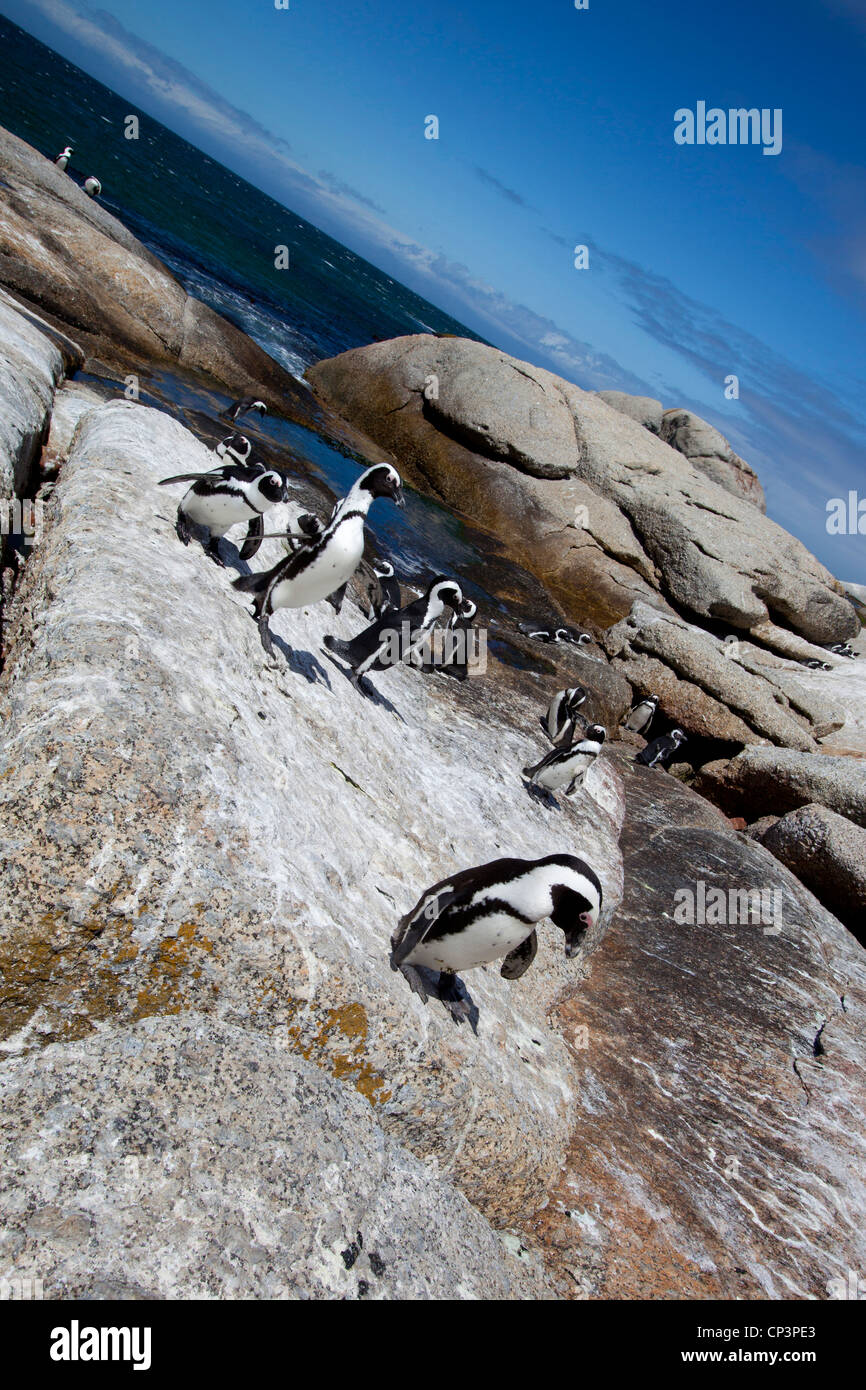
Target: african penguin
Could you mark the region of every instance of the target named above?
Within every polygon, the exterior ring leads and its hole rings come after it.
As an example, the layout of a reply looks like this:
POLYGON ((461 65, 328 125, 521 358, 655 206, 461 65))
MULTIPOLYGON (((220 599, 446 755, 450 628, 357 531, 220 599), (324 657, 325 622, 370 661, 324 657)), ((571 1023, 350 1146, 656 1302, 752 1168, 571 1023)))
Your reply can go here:
POLYGON ((244 463, 249 461, 252 448, 251 440, 241 434, 237 433, 225 438, 217 443, 214 451, 218 456, 230 459, 238 463, 244 463))
POLYGON ((566 795, 571 796, 579 785, 584 781, 587 772, 599 755, 606 736, 606 729, 599 725, 591 725, 585 730, 583 738, 567 747, 555 747, 537 764, 523 769, 524 776, 528 777, 531 785, 551 791, 566 787, 566 795))
POLYGON ((472 621, 478 612, 474 601, 464 598, 459 608, 454 610, 445 628, 436 630, 434 641, 441 636, 437 652, 430 654, 433 659, 423 661, 421 669, 426 673, 440 673, 461 681, 468 679, 469 671, 470 639, 469 633, 474 631, 472 621))
POLYGON ((422 664, 424 657, 424 649, 431 630, 447 606, 458 612, 464 603, 462 592, 457 582, 441 576, 431 582, 424 595, 400 609, 388 612, 347 643, 328 635, 323 640, 327 649, 349 665, 349 679, 363 693, 367 693, 362 681, 370 671, 387 669, 415 658, 415 664, 422 664))
POLYGON ((64 172, 73 154, 73 150, 71 146, 67 146, 54 158, 54 164, 64 172))
POLYGON ((258 624, 263 647, 269 655, 273 655, 273 647, 268 627, 268 619, 275 610, 282 607, 299 608, 319 602, 346 585, 362 559, 364 544, 364 523, 371 504, 376 497, 390 497, 399 507, 404 505, 400 476, 390 464, 378 464, 366 470, 336 507, 320 535, 263 573, 240 577, 233 581, 234 588, 254 595, 253 615, 258 624))
POLYGON ((636 757, 634 761, 648 767, 665 766, 681 744, 687 741, 687 737, 681 729, 672 729, 669 734, 658 737, 648 744, 636 757))
POLYGON ((531 624, 520 624, 519 630, 532 638, 546 643, 557 644, 570 644, 581 646, 591 644, 593 640, 589 634, 577 632, 573 629, 562 627, 549 628, 531 624))
POLYGON ((83 187, 85 192, 91 197, 95 197, 100 195, 102 191, 102 185, 98 178, 90 176, 85 179, 83 187))
POLYGON ((570 688, 561 690, 551 698, 546 714, 542 720, 542 726, 552 743, 560 745, 566 741, 570 742, 576 729, 577 710, 587 699, 587 691, 580 685, 570 688))
POLYGON ((566 957, 574 958, 587 931, 597 925, 604 896, 598 876, 586 862, 570 854, 555 853, 536 860, 504 858, 456 873, 427 889, 415 906, 401 919, 391 942, 390 968, 401 971, 413 991, 425 1002, 431 996, 441 999, 456 1024, 468 1019, 473 1027, 477 1012, 455 974, 505 957, 499 973, 506 979, 515 980, 528 970, 537 952, 536 924, 547 916, 564 932, 566 957), (438 981, 431 981, 427 971, 440 971, 438 981))
POLYGON ((659 697, 653 694, 635 704, 623 721, 623 727, 637 733, 643 733, 650 725, 658 707, 659 697))
POLYGON ((258 550, 263 532, 262 514, 278 502, 286 501, 288 496, 287 483, 281 474, 256 462, 226 464, 209 472, 177 475, 161 480, 160 487, 186 481, 193 483, 178 506, 176 527, 179 538, 187 545, 190 539, 190 523, 207 529, 210 533, 205 552, 221 566, 225 566, 219 551, 219 540, 232 526, 245 521, 249 523, 247 538, 241 551, 242 558, 246 559, 258 550))
POLYGON ((810 669, 818 669, 826 671, 829 671, 833 669, 832 665, 821 661, 817 659, 806 659, 801 664, 810 669))
POLYGON ((851 659, 855 659, 857 654, 853 650, 848 642, 831 645, 828 649, 831 653, 851 659))
POLYGON ((223 412, 223 417, 235 421, 244 415, 256 410, 262 417, 267 411, 267 406, 265 402, 249 395, 237 401, 223 412))
POLYGON ((369 620, 382 618, 387 612, 399 609, 401 605, 400 585, 396 578, 393 565, 387 561, 378 561, 372 568, 374 578, 367 587, 367 596, 369 604, 369 620))

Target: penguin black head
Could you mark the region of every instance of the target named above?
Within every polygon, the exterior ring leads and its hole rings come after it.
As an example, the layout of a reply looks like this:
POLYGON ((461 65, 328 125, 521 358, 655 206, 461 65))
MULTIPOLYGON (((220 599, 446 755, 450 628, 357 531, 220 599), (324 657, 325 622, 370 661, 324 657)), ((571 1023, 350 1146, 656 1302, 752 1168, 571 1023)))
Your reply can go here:
POLYGON ((288 501, 289 494, 288 485, 288 480, 282 475, 271 469, 257 480, 258 489, 265 498, 272 503, 284 502, 288 501))
POLYGON ((361 489, 367 491, 374 497, 390 497, 400 508, 405 505, 400 476, 392 466, 387 464, 379 464, 367 470, 361 477, 356 485, 361 489))
POLYGON ((373 571, 377 578, 390 578, 394 576, 394 567, 389 561, 381 561, 373 566, 373 571))
POLYGON ((251 440, 239 433, 235 433, 219 442, 215 450, 220 456, 230 451, 238 458, 243 461, 248 460, 252 447, 251 440))
POLYGON ((460 606, 458 616, 464 619, 470 619, 474 617, 477 612, 477 606, 471 599, 464 598, 460 606))
POLYGON ((687 741, 687 737, 681 729, 677 728, 671 730, 669 737, 674 741, 677 748, 683 743, 687 741))
POLYGON ((583 735, 583 741, 603 743, 606 738, 606 729, 602 726, 596 724, 588 726, 583 735))
POLYGON ((462 591, 456 582, 444 576, 438 576, 430 585, 428 591, 429 598, 435 596, 443 603, 452 608, 455 612, 459 612, 464 602, 462 591))
POLYGON ((555 642, 568 643, 579 646, 583 646, 592 642, 592 638, 587 633, 578 633, 572 629, 562 628, 556 628, 554 635, 555 642))
POLYGON ((322 533, 324 529, 322 522, 315 515, 308 513, 300 513, 296 519, 296 523, 299 529, 306 535, 312 538, 318 538, 322 533))
POLYGON ((551 894, 553 909, 550 914, 551 921, 563 931, 566 940, 565 949, 567 958, 572 958, 579 950, 587 931, 596 926, 602 909, 603 893, 601 884, 594 872, 583 862, 568 856, 575 867, 563 875, 564 882, 553 887, 551 894))

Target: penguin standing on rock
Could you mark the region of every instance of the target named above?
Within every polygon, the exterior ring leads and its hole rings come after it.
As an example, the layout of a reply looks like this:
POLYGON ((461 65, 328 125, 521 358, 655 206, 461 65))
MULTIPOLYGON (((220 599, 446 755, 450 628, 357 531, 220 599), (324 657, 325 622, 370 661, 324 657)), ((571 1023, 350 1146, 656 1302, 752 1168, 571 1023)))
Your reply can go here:
POLYGON ((61 170, 66 171, 69 162, 73 154, 73 148, 68 145, 54 158, 54 164, 61 170))
POLYGON ((247 396, 236 402, 223 412, 223 417, 235 422, 243 415, 256 411, 262 418, 267 411, 267 404, 259 399, 251 396, 247 396))
POLYGON ((635 705, 623 721, 623 726, 627 729, 639 734, 648 729, 657 710, 659 698, 653 694, 635 705))
POLYGON ((191 473, 176 475, 160 481, 160 487, 188 481, 193 483, 178 506, 176 526, 178 536, 185 545, 189 544, 191 523, 209 531, 209 539, 205 547, 206 552, 220 567, 225 565, 219 551, 219 540, 233 526, 244 521, 248 522, 247 538, 240 553, 245 560, 258 551, 263 531, 262 514, 278 502, 286 501, 288 496, 287 483, 281 474, 258 463, 230 463, 205 473, 191 473))
POLYGON ((251 441, 244 435, 237 433, 225 438, 217 443, 214 452, 220 457, 229 459, 237 463, 245 463, 249 461, 252 448, 251 441))
POLYGON ((378 464, 366 470, 335 508, 320 536, 280 561, 268 571, 233 580, 233 588, 254 595, 253 617, 258 624, 262 645, 269 656, 274 654, 267 619, 280 607, 299 608, 319 602, 346 585, 363 557, 365 520, 370 506, 376 497, 389 497, 399 506, 404 505, 401 479, 396 470, 389 464, 378 464))
POLYGON ((588 633, 577 633, 574 629, 562 627, 549 628, 534 624, 520 624, 519 630, 533 639, 552 644, 572 644, 579 647, 591 644, 593 639, 588 633))
POLYGON ((422 653, 430 633, 447 605, 457 612, 464 606, 462 591, 456 581, 441 576, 432 581, 424 595, 402 608, 388 613, 348 642, 329 636, 323 639, 327 649, 347 663, 349 679, 363 694, 370 693, 363 683, 368 672, 386 669, 416 659, 420 663, 423 659, 422 653))
POLYGON ((561 690, 551 700, 545 715, 541 722, 544 730, 552 743, 561 746, 572 741, 576 728, 579 707, 584 703, 587 697, 587 691, 579 685, 572 688, 561 690))
POLYGON ((400 972, 424 1003, 431 996, 442 1001, 456 1025, 467 1019, 476 1033, 478 1012, 456 973, 504 958, 500 974, 510 981, 527 972, 537 952, 536 924, 547 916, 564 932, 566 957, 574 958, 588 930, 596 926, 602 908, 603 890, 597 874, 585 861, 572 855, 555 853, 537 860, 503 858, 457 873, 429 888, 399 923, 391 942, 390 968, 400 972))
POLYGON ((387 561, 380 561, 372 566, 373 578, 367 589, 367 596, 369 604, 369 615, 370 620, 382 618, 388 612, 398 610, 401 605, 400 585, 396 578, 393 565, 387 561))
MULTIPOLYGON (((454 610, 445 629, 437 630, 436 637, 441 633, 442 640, 440 653, 434 659, 422 662, 422 670, 426 673, 440 673, 461 681, 467 680, 469 674, 470 632, 475 632, 472 623, 478 608, 472 600, 464 599, 458 610, 454 610)), ((473 647, 473 658, 477 655, 473 647)))
POLYGON ((539 787, 551 792, 566 787, 566 796, 571 796, 585 778, 588 771, 599 755, 606 736, 606 729, 599 725, 591 725, 586 729, 582 739, 568 747, 555 747, 537 764, 523 769, 523 775, 529 778, 532 787, 539 787))
POLYGON ((660 736, 647 745, 636 757, 634 761, 649 767, 666 766, 673 755, 688 738, 683 731, 675 728, 668 734, 660 736))

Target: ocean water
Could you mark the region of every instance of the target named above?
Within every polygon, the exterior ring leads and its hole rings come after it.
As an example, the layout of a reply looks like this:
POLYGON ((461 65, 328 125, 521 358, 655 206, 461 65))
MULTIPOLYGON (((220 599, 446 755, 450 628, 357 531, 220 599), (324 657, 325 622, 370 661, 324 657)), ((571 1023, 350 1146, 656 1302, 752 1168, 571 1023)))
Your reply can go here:
MULTIPOLYGON (((69 173, 80 183, 92 172, 103 182, 100 202, 157 255, 188 290, 245 331, 296 378, 313 362, 371 341, 427 330, 477 338, 473 332, 223 166, 0 16, 0 123, 52 159, 68 142, 76 149, 69 173), (275 270, 273 247, 289 246, 291 270, 275 270), (123 139, 124 117, 140 116, 140 139, 123 139)), ((405 511, 379 506, 371 516, 371 551, 390 557, 401 580, 419 587, 432 575, 445 572, 458 577, 491 629, 490 650, 505 652, 513 665, 526 666, 525 652, 509 644, 513 621, 551 611, 539 584, 505 557, 498 542, 437 502, 409 489, 405 511)), ((349 488, 366 460, 338 448, 307 428, 270 415, 245 419, 242 428, 253 440, 258 454, 304 483, 303 505, 323 516, 349 488)), ((160 368, 143 383, 141 403, 169 411, 210 444, 229 432, 218 416, 227 400, 160 368)), ((122 383, 87 377, 87 382, 108 397, 122 388, 122 383)))
POLYGON ((371 341, 428 330, 475 338, 473 332, 211 158, 0 15, 0 123, 52 159, 69 142, 76 150, 69 172, 81 183, 92 172, 103 182, 101 203, 166 263, 185 288, 241 327, 286 369, 300 378, 309 364, 371 341), (140 139, 124 139, 124 118, 132 113, 140 117, 140 139), (274 247, 289 247, 290 270, 275 269, 274 247))

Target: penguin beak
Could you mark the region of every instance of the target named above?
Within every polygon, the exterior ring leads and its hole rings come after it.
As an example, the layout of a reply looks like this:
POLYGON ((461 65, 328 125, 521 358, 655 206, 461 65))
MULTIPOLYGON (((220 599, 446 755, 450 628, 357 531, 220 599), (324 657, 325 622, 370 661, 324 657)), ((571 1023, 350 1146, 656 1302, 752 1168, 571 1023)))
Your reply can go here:
POLYGON ((393 499, 396 505, 401 509, 405 507, 405 499, 402 486, 396 485, 393 494, 393 499))

